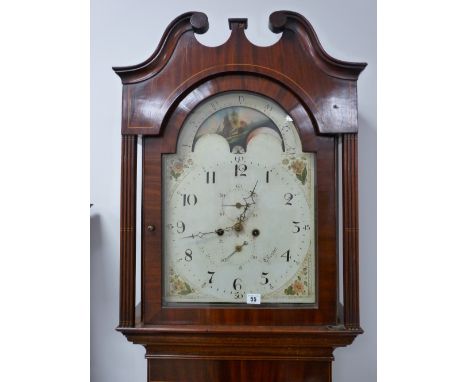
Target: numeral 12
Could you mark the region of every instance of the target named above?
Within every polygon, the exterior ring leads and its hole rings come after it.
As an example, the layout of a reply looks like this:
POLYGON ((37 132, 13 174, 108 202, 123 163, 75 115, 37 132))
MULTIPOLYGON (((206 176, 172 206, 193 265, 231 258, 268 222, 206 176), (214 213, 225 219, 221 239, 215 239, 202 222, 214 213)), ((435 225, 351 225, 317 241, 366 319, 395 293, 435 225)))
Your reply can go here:
POLYGON ((247 169, 247 165, 243 164, 236 164, 235 167, 235 176, 246 176, 246 174, 245 173, 247 169))

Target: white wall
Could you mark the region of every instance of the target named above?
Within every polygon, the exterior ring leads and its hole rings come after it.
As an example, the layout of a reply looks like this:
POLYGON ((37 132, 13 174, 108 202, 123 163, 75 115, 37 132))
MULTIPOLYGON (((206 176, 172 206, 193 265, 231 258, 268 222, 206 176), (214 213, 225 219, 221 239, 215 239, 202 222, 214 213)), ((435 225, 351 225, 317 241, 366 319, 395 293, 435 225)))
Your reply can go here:
POLYGON ((365 61, 369 64, 359 79, 358 88, 360 133, 359 137, 360 151, 359 163, 360 219, 361 324, 365 331, 350 347, 335 350, 334 382, 376 382, 376 7, 375 0, 256 1, 250 0, 238 0, 230 2, 200 0, 196 1, 104 0, 91 0, 91 200, 93 204, 91 222, 91 382, 113 382, 146 381, 146 365, 143 348, 130 343, 114 329, 118 322, 120 149, 121 83, 110 67, 136 64, 147 58, 156 47, 167 24, 180 14, 189 11, 203 11, 209 16, 210 30, 198 38, 207 45, 218 45, 225 41, 229 33, 227 21, 228 17, 246 17, 250 20, 247 35, 255 44, 268 45, 280 38, 267 30, 268 16, 272 11, 284 9, 296 11, 304 15, 314 27, 325 50, 336 58, 349 61, 365 61))

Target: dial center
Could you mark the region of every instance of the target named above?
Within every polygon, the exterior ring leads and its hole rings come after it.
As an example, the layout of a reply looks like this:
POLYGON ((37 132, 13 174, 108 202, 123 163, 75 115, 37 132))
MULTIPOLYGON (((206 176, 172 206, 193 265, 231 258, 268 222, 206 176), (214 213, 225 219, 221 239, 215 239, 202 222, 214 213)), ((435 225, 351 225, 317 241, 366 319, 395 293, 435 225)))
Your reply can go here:
POLYGON ((237 222, 234 226, 234 230, 237 232, 239 232, 243 230, 243 226, 241 222, 237 222))

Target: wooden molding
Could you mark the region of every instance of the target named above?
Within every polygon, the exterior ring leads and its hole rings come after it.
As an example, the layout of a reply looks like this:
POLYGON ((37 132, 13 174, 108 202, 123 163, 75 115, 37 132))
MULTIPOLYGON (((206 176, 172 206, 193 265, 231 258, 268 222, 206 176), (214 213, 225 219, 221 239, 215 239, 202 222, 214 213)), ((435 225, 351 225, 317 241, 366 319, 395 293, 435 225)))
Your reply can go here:
POLYGON ((300 35, 304 42, 310 41, 309 52, 316 58, 315 62, 329 75, 340 79, 356 81, 361 73, 367 65, 367 63, 356 63, 339 60, 329 55, 322 46, 315 31, 312 26, 306 18, 298 13, 284 10, 273 12, 269 18, 269 28, 274 33, 281 33, 288 30, 300 35))
POLYGON ((137 136, 123 136, 122 141, 121 164, 121 189, 120 254, 120 300, 119 323, 119 327, 132 327, 135 323, 135 281, 136 229, 136 184, 137 162, 137 136))
POLYGON ((118 328, 118 330, 125 334, 128 340, 145 346, 152 357, 178 358, 221 359, 262 359, 274 360, 293 359, 300 360, 333 360, 333 350, 337 347, 342 347, 351 344, 355 337, 363 331, 346 329, 341 326, 297 326, 293 327, 251 326, 215 325, 205 326, 201 325, 166 325, 162 326, 145 326, 133 328, 118 328))
POLYGON ((358 211, 358 141, 357 134, 343 134, 343 141, 342 169, 343 177, 343 266, 344 306, 344 324, 347 329, 360 329, 359 304, 359 234, 358 211))

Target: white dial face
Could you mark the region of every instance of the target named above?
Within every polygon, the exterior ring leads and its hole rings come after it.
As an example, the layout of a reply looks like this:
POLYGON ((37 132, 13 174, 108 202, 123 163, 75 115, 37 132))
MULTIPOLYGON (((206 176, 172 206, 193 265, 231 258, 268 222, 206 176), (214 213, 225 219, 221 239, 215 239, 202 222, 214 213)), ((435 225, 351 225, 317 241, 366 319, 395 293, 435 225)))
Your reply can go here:
POLYGON ((164 293, 166 302, 221 303, 246 303, 246 294, 261 294, 261 303, 315 303, 315 214, 314 199, 315 163, 313 154, 303 153, 298 135, 292 120, 282 108, 270 99, 249 92, 227 92, 211 98, 194 109, 185 122, 179 138, 177 154, 164 155, 164 293))

